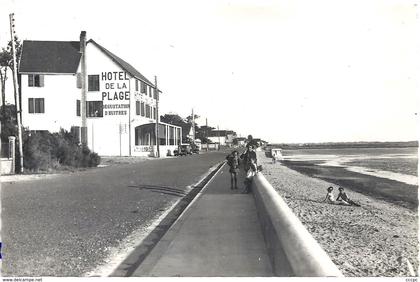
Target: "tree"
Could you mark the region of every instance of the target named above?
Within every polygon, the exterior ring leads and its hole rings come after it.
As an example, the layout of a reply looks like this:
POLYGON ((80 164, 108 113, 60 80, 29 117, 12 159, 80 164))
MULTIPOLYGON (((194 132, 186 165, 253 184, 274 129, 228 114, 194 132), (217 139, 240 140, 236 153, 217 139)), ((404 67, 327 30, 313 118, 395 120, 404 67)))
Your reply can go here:
POLYGON ((0 53, 0 70, 1 88, 2 108, 2 112, 3 118, 5 115, 5 100, 6 92, 5 88, 6 86, 7 74, 9 66, 9 62, 11 61, 11 54, 9 53, 3 48, 3 49, 0 53))
MULTIPOLYGON (((2 103, 2 114, 3 120, 6 116, 6 112, 5 108, 6 102, 6 81, 8 78, 8 72, 9 68, 13 73, 14 68, 13 64, 12 41, 10 40, 6 48, 2 48, 2 50, 0 53, 0 72, 2 103)), ((22 45, 20 41, 16 35, 14 39, 15 40, 16 62, 17 66, 19 66, 19 62, 21 55, 22 49, 22 45)), ((15 99, 15 106, 17 102, 15 99)))
POLYGON ((213 127, 204 125, 200 127, 196 127, 196 138, 199 138, 203 144, 209 143, 212 140, 208 139, 208 137, 210 132, 214 129, 216 129, 213 127))
MULTIPOLYGON (((186 118, 186 122, 188 123, 192 123, 192 115, 190 115, 186 118)), ((197 118, 201 117, 195 114, 194 115, 194 119, 199 119, 197 118)))
POLYGON ((163 117, 162 115, 160 120, 162 121, 162 122, 178 126, 182 126, 187 124, 187 123, 183 118, 176 114, 165 114, 163 117))

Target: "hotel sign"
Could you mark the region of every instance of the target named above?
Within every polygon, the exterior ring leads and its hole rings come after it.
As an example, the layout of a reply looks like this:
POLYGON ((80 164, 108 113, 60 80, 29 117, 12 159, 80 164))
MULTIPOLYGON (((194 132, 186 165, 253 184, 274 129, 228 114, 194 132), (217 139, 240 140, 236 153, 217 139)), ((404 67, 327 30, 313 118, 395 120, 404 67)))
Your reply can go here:
POLYGON ((101 72, 101 81, 102 97, 103 104, 104 116, 124 115, 128 115, 128 110, 130 106, 130 95, 129 78, 126 72, 122 71, 116 71, 112 72, 101 72))

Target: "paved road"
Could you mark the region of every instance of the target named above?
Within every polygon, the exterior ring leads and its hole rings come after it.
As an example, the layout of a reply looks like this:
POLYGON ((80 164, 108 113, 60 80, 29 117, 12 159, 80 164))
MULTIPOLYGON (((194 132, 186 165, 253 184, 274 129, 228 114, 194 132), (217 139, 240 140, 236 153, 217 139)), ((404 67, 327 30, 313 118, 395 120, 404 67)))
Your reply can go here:
POLYGON ((224 159, 226 153, 220 152, 183 157, 153 160, 132 164, 93 169, 56 178, 12 183, 2 183, 2 229, 3 253, 2 275, 7 276, 79 276, 91 270, 105 259, 110 247, 115 247, 128 235, 148 223, 175 201, 185 194, 186 186, 196 183, 212 166, 224 159))
MULTIPOLYGON (((242 194, 240 189, 236 190, 230 190, 228 167, 226 165, 203 190, 201 195, 197 198, 172 227, 167 232, 143 262, 130 276, 148 276, 169 277, 173 276, 188 277, 253 277, 274 276, 272 270, 260 224, 254 199, 253 194, 242 194)), ((241 172, 239 187, 243 187, 243 173, 241 172)))

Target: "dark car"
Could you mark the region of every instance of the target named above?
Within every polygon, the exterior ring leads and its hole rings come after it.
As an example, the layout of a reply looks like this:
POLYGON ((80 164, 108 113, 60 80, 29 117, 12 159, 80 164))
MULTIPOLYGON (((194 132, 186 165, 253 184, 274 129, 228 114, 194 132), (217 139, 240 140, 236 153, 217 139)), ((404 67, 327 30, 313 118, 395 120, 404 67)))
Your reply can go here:
POLYGON ((174 155, 177 156, 182 156, 191 155, 192 153, 191 146, 188 144, 183 144, 178 147, 178 149, 174 150, 174 155))
POLYGON ((198 146, 194 144, 192 146, 192 153, 194 153, 199 154, 199 150, 200 151, 198 146))

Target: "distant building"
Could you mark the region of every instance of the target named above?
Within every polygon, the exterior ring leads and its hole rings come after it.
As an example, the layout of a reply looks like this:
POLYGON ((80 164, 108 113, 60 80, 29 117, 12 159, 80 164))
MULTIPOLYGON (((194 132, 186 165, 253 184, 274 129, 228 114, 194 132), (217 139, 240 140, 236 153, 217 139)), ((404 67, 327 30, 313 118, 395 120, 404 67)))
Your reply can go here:
POLYGON ((180 127, 159 122, 159 137, 155 136, 155 125, 157 116, 156 105, 156 94, 154 84, 128 63, 93 40, 86 41, 86 32, 81 32, 80 41, 23 41, 23 46, 19 69, 21 77, 22 117, 23 126, 30 130, 47 130, 51 132, 58 132, 61 128, 72 131, 80 137, 81 141, 85 141, 90 149, 101 155, 117 156, 137 156, 154 154, 156 150, 156 138, 160 145, 161 155, 176 148, 181 142, 182 131, 180 127), (82 118, 86 112, 86 121, 82 118), (83 106, 82 100, 87 101, 83 106))
POLYGON ((247 142, 247 138, 243 137, 237 137, 233 139, 233 143, 235 144, 235 143, 239 146, 245 146, 246 142, 247 142))
POLYGON ((235 132, 231 130, 212 130, 209 134, 207 138, 211 140, 214 143, 218 143, 219 145, 226 146, 231 146, 233 143, 233 141, 236 136, 236 132, 235 132))

